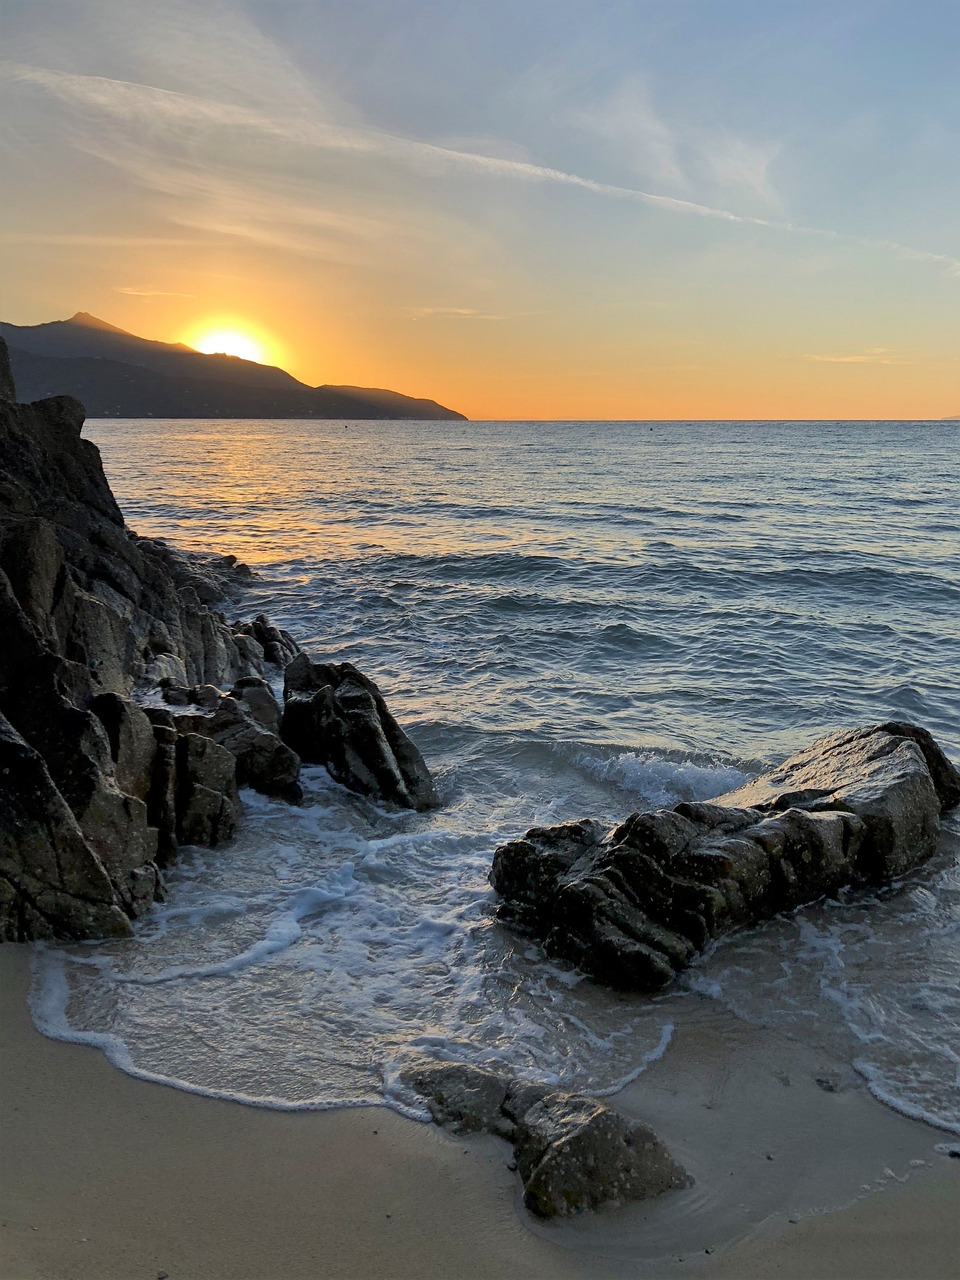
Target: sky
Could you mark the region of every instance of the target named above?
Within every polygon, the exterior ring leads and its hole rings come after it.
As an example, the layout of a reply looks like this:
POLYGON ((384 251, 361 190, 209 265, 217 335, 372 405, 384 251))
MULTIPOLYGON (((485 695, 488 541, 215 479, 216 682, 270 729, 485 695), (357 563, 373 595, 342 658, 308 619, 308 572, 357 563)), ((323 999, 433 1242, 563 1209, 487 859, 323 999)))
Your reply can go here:
POLYGON ((264 357, 307 382, 380 386, 436 399, 477 419, 936 418, 960 413, 960 12, 956 0, 206 0, 4 0, 0 73, 0 315, 30 325, 87 311, 144 337, 193 343, 228 328, 259 344, 264 357))

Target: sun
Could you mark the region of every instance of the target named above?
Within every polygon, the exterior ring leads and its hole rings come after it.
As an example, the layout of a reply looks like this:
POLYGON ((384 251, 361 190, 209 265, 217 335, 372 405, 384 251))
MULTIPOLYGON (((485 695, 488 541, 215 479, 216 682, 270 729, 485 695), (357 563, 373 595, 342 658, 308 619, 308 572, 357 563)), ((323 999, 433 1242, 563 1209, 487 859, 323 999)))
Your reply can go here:
POLYGON ((190 343, 195 349, 205 354, 224 354, 263 364, 265 357, 264 347, 257 340, 245 333, 232 329, 216 329, 204 333, 190 343))

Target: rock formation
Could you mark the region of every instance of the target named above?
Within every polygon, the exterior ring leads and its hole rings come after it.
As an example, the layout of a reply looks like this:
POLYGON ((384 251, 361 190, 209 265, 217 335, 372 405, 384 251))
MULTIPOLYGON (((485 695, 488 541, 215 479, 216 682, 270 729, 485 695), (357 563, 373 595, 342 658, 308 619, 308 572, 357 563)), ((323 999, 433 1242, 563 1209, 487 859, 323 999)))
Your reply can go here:
POLYGON ((350 664, 320 664, 312 661, 302 653, 286 667, 284 679, 284 705, 280 728, 280 737, 306 761, 325 765, 333 778, 359 793, 383 798, 402 807, 424 810, 439 804, 436 789, 422 757, 390 713, 376 685, 350 664))
MULTIPOLYGON (((241 816, 238 783, 295 801, 300 798, 298 755, 279 736, 280 710, 264 674, 289 663, 300 651, 292 638, 262 617, 231 625, 217 606, 242 591, 252 574, 232 556, 185 556, 158 540, 137 537, 126 528, 93 444, 81 438, 84 406, 67 396, 18 405, 0 339, 0 781, 0 941, 121 935, 163 892, 161 869, 175 856, 179 843, 216 845, 232 837, 241 816), (169 706, 154 706, 159 691, 169 706)), ((422 762, 365 678, 355 672, 354 684, 372 692, 381 733, 409 796, 419 802, 432 785, 422 762)), ((388 782, 388 799, 398 799, 398 783, 365 741, 360 749, 352 741, 340 751, 328 741, 330 760, 363 761, 373 772, 342 770, 340 780, 380 799, 379 777, 388 782)), ((344 712, 352 733, 376 737, 373 724, 344 712)))
POLYGON ((539 1217, 552 1218, 644 1199, 690 1185, 692 1181, 648 1127, 626 1117, 596 1099, 517 1079, 508 1079, 486 1069, 461 1064, 441 1065, 426 1064, 406 1069, 401 1076, 402 1084, 426 1100, 434 1121, 458 1133, 488 1132, 512 1142, 527 1208, 539 1217))
POLYGON ((591 820, 529 830, 525 837, 496 849, 490 878, 507 911, 542 938, 548 953, 572 962, 599 981, 617 988, 646 991, 663 987, 713 939, 836 892, 846 885, 877 885, 904 874, 930 857, 937 848, 941 815, 960 803, 960 775, 925 729, 893 722, 828 735, 742 788, 707 803, 689 803, 633 815, 611 831, 591 820))

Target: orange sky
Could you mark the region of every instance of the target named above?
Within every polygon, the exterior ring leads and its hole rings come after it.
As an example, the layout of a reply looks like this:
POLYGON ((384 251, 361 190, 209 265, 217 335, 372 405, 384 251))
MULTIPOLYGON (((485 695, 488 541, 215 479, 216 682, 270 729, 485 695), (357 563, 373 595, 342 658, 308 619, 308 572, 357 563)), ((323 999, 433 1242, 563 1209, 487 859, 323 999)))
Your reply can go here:
POLYGON ((160 0, 150 7, 91 0, 80 18, 65 0, 12 1, 6 24, 0 107, 5 156, 3 319, 26 325, 86 311, 147 338, 194 341, 219 326, 247 334, 302 381, 378 386, 435 399, 474 418, 937 418, 960 413, 960 117, 948 59, 911 24, 843 0, 827 6, 794 0, 721 25, 706 0, 693 0, 664 24, 610 1, 553 0, 550 24, 493 0, 482 24, 458 10, 439 25, 413 0, 395 15, 362 2, 352 7, 160 0))

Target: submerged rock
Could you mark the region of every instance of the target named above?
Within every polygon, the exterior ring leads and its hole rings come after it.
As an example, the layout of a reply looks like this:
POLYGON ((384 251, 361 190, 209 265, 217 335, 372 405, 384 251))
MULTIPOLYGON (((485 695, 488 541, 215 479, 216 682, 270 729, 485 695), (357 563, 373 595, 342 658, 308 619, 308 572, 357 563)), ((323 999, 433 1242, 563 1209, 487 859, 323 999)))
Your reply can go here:
POLYGON ((846 885, 881 884, 921 864, 937 850, 941 815, 960 801, 960 775, 925 729, 898 722, 830 734, 742 788, 707 803, 689 803, 632 816, 611 831, 589 821, 536 829, 496 850, 489 879, 508 909, 541 938, 550 953, 573 963, 603 983, 623 989, 654 990, 664 986, 714 938, 839 891, 846 885))
POLYGON ((425 1099, 435 1121, 457 1133, 488 1132, 513 1142, 526 1207, 539 1217, 554 1218, 645 1199, 690 1185, 692 1181, 650 1129, 597 1100, 521 1080, 507 1079, 487 1069, 461 1064, 423 1064, 404 1070, 401 1083, 425 1099))
POLYGON ((439 802, 435 786, 422 756, 392 716, 377 686, 349 663, 325 664, 312 661, 306 654, 299 654, 286 668, 284 678, 284 702, 279 735, 305 762, 325 765, 333 778, 355 792, 419 811, 436 806, 439 802))

